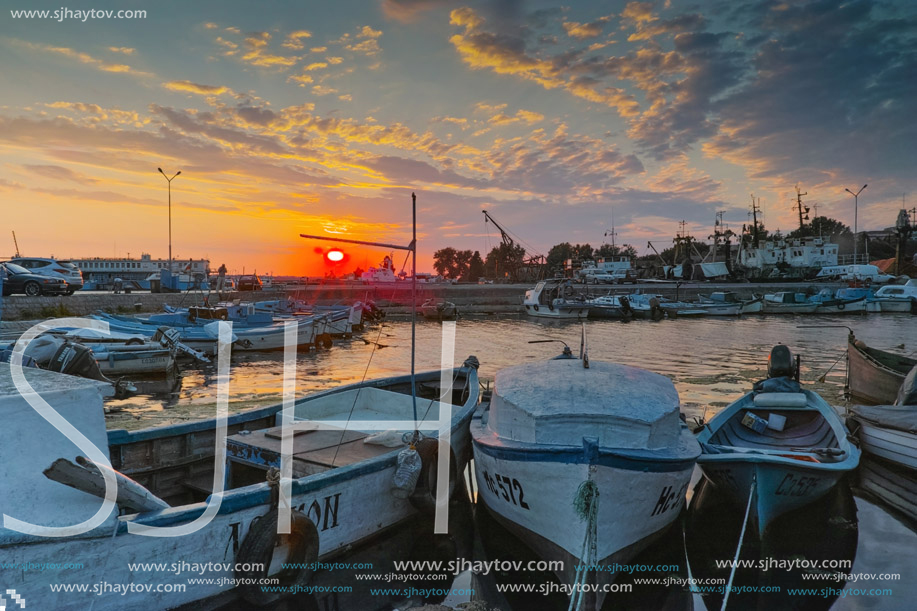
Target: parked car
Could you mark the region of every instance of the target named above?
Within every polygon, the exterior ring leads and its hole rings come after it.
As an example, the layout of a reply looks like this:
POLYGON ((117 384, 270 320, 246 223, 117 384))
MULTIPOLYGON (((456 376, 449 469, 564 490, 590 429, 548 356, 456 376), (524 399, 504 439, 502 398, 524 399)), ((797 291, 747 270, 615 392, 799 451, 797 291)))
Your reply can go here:
POLYGON ((32 258, 19 257, 9 260, 13 263, 25 268, 32 273, 44 276, 55 277, 65 280, 68 286, 68 294, 72 294, 76 291, 82 289, 84 283, 81 271, 76 265, 69 261, 63 260, 57 260, 50 258, 32 258))
POLYGON ((263 289, 262 282, 258 276, 254 275, 240 275, 237 285, 239 291, 259 291, 263 289))
POLYGON ((631 269, 618 269, 612 271, 610 275, 611 277, 611 281, 617 284, 629 283, 636 284, 637 282, 637 274, 635 270, 631 269))
POLYGON ((4 262, 0 264, 6 271, 6 277, 3 282, 2 294, 6 296, 16 293, 22 293, 29 296, 48 295, 57 295, 68 294, 69 290, 67 282, 60 278, 40 275, 31 272, 26 268, 10 262, 4 262))

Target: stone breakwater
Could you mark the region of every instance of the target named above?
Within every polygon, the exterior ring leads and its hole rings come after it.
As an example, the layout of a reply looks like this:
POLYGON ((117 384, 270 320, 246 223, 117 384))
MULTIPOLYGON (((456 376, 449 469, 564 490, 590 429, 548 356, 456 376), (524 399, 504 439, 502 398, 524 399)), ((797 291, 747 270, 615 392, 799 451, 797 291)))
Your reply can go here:
MULTIPOLYGON (((19 295, 3 297, 2 320, 24 320, 68 316, 82 316, 101 310, 113 313, 127 314, 161 312, 164 305, 182 307, 201 304, 208 294, 199 292, 177 294, 147 293, 115 294, 100 292, 78 292, 72 296, 50 297, 28 297, 19 295)), ((371 299, 389 314, 398 317, 410 314, 411 289, 409 283, 390 285, 371 285, 332 283, 277 290, 249 292, 235 292, 223 295, 230 300, 252 301, 285 299, 290 296, 321 305, 348 304, 358 300, 371 299)), ((456 304, 462 314, 502 314, 521 313, 524 293, 531 285, 516 284, 474 285, 430 284, 418 284, 417 305, 430 298, 444 299, 456 304)), ((822 283, 811 285, 804 283, 683 283, 641 283, 636 285, 574 285, 577 291, 587 290, 593 294, 628 293, 638 289, 645 293, 659 294, 668 299, 691 300, 714 291, 734 291, 742 298, 782 291, 805 291, 811 287, 838 289, 842 284, 822 283)), ((210 304, 219 301, 219 295, 209 293, 210 304)))

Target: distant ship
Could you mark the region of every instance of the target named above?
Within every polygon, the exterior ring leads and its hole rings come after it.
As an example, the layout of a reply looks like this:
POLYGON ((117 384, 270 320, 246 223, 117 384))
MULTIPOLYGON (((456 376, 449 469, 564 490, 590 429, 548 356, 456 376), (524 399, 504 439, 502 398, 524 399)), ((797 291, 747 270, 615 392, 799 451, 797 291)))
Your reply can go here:
MULTIPOLYGON (((76 258, 71 260, 83 273, 84 283, 83 290, 110 290, 114 287, 116 279, 120 279, 123 287, 139 290, 152 290, 160 278, 161 271, 169 268, 168 259, 154 259, 148 254, 142 254, 140 258, 76 258)), ((210 269, 210 261, 206 259, 173 259, 172 264, 173 276, 183 291, 189 288, 201 288, 206 290, 210 269)))
POLYGON ((822 267, 838 265, 838 245, 819 237, 805 237, 807 238, 787 239, 779 238, 762 242, 757 248, 750 246, 740 248, 737 259, 741 267, 745 269, 747 277, 751 279, 762 279, 786 276, 805 278, 814 277, 822 267))

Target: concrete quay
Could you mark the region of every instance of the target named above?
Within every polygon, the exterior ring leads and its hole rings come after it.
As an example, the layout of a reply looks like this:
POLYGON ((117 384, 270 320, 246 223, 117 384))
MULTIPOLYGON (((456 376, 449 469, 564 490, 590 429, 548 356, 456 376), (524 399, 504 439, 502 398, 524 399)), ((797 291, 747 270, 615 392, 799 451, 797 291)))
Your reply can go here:
MULTIPOLYGON (((101 310, 112 313, 127 314, 160 312, 165 305, 180 307, 200 305, 207 297, 212 304, 220 300, 216 293, 157 293, 139 292, 116 294, 92 291, 80 292, 70 296, 53 297, 49 296, 31 297, 16 295, 2 298, 2 320, 10 321, 87 315, 101 310)), ((231 300, 252 301, 285 299, 290 296, 321 305, 351 303, 357 300, 371 299, 391 315, 400 316, 410 314, 411 288, 409 283, 366 285, 351 283, 329 283, 294 287, 283 290, 228 293, 224 296, 231 300)), ((454 302, 463 314, 506 314, 522 312, 522 299, 530 284, 494 284, 490 285, 422 283, 417 286, 417 304, 434 297, 454 302)), ((735 291, 741 298, 782 291, 807 291, 810 287, 835 289, 845 286, 841 283, 670 283, 644 282, 633 285, 574 285, 576 292, 587 291, 592 294, 643 292, 660 295, 668 299, 691 300, 715 291, 735 291)))

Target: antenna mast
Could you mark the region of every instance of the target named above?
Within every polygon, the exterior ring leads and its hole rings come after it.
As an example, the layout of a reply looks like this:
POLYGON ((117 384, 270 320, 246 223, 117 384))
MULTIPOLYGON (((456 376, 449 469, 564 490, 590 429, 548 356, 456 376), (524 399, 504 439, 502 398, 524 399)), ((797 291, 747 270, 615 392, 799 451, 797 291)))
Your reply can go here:
POLYGON ((804 220, 809 220, 808 214, 810 210, 809 206, 804 206, 802 202, 802 196, 807 195, 807 192, 801 192, 797 184, 795 188, 797 194, 794 209, 798 211, 800 229, 804 229, 804 220))
POLYGON ((752 244, 754 248, 759 248, 759 235, 758 214, 761 213, 760 202, 760 198, 755 199, 755 195, 751 194, 752 204, 753 227, 752 228, 752 244))

